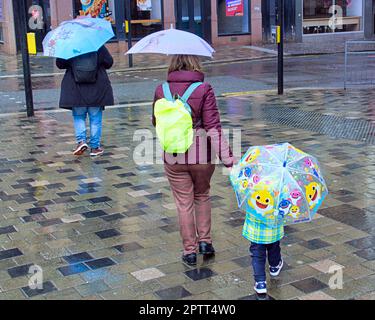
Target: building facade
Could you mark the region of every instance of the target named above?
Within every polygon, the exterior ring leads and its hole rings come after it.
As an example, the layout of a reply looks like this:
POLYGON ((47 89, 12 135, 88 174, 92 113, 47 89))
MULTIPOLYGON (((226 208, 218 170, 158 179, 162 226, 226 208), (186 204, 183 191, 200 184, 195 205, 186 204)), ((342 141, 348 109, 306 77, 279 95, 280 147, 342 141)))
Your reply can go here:
MULTIPOLYGON (((36 33, 38 51, 42 51, 42 41, 47 32, 63 21, 71 19, 78 15, 89 14, 107 19, 112 23, 115 35, 108 45, 112 51, 123 51, 127 48, 125 28, 126 10, 125 2, 130 1, 131 27, 132 39, 135 41, 153 32, 172 27, 193 32, 201 36, 214 45, 237 44, 249 44, 262 41, 262 21, 261 6, 262 0, 26 0, 27 6, 28 31, 36 33)), ((9 54, 14 54, 18 51, 19 45, 18 40, 20 36, 19 31, 14 22, 13 2, 18 0, 0 0, 0 50, 9 54)))
MULTIPOLYGON (((358 38, 358 34, 366 35, 366 38, 374 38, 375 0, 293 0, 291 1, 285 1, 285 28, 287 40, 291 41, 300 42, 312 38, 321 37, 327 41, 331 38, 341 38, 350 39, 350 34, 354 38, 358 38)), ((262 9, 263 41, 267 42, 271 42, 275 39, 271 28, 276 24, 277 0, 262 0, 262 9)))
MULTIPOLYGON (((193 32, 201 36, 214 45, 247 45, 262 42, 274 42, 278 0, 25 0, 27 4, 27 15, 29 32, 35 32, 38 51, 42 51, 42 40, 49 30, 65 20, 72 19, 78 15, 89 14, 107 19, 112 23, 115 35, 108 45, 111 51, 125 51, 127 47, 125 28, 126 7, 125 2, 130 1, 131 29, 132 39, 135 41, 153 32, 172 27, 193 32)), ((330 38, 345 35, 343 39, 358 38, 358 34, 370 39, 375 39, 375 0, 287 0, 284 5, 286 41, 301 42, 315 37, 324 37, 326 41, 330 38)), ((14 22, 13 2, 18 0, 0 0, 0 50, 9 54, 14 54, 18 52, 20 35, 17 27, 14 22)))

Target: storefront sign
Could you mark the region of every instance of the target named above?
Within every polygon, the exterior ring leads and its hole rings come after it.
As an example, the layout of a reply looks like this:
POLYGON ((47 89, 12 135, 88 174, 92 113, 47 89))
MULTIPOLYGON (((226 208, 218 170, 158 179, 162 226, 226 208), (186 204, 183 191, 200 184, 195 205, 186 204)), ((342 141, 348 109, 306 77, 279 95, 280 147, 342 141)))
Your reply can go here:
POLYGON ((97 17, 106 19, 110 21, 112 21, 111 17, 112 13, 109 9, 108 0, 81 0, 82 8, 80 12, 81 15, 90 15, 93 17, 97 17))
POLYGON ((151 11, 152 9, 152 1, 150 0, 137 0, 137 5, 138 11, 151 11))
POLYGON ((244 5, 243 0, 226 0, 226 16, 243 16, 244 14, 244 5))
POLYGON ((0 22, 4 21, 3 20, 3 0, 0 0, 0 22))

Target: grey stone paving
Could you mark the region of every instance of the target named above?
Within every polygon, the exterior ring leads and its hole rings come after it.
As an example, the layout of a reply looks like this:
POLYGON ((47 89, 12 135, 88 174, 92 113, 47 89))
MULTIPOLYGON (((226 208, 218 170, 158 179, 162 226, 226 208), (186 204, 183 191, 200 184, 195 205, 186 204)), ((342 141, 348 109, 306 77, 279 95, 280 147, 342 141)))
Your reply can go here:
MULTIPOLYGON (((208 261, 200 257, 196 269, 181 263, 181 246, 173 199, 161 165, 134 163, 133 158, 138 142, 132 140, 135 129, 150 129, 150 106, 136 107, 106 110, 103 136, 106 153, 98 159, 91 159, 87 156, 75 158, 70 154, 74 141, 71 117, 69 113, 40 112, 34 119, 27 119, 24 115, 0 117, 0 140, 2 147, 0 158, 0 299, 255 299, 248 249, 249 243, 240 235, 245 216, 237 210, 235 196, 219 165, 212 181, 213 211, 213 237, 217 255, 208 261), (43 269, 43 289, 33 290, 28 287, 30 266, 35 264, 43 269)), ((313 125, 303 128, 306 111, 339 119, 343 125, 366 122, 374 126, 375 118, 372 103, 375 97, 373 91, 310 91, 288 92, 283 98, 273 94, 232 97, 219 100, 224 127, 228 129, 242 129, 242 153, 248 146, 276 143, 287 141, 307 152, 316 155, 323 166, 330 193, 314 222, 287 227, 281 250, 287 265, 279 277, 269 280, 269 295, 271 299, 372 299, 375 291, 375 170, 375 147, 371 141, 358 141, 355 136, 326 135, 321 129, 319 117, 312 119, 313 125), (343 290, 329 288, 331 266, 343 266, 343 290), (267 108, 274 110, 277 106, 281 113, 296 110, 294 121, 284 123, 266 112, 267 108)))

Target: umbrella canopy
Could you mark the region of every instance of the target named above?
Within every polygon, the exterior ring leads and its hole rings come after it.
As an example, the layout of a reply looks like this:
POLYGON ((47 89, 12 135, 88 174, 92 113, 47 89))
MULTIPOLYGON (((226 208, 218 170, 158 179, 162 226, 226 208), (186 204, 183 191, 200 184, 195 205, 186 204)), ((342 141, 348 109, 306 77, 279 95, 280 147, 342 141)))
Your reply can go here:
POLYGON ((88 17, 79 18, 61 23, 57 28, 49 32, 43 41, 44 55, 64 59, 68 59, 87 53, 96 51, 114 36, 111 23, 103 19, 88 17))
POLYGON ((169 29, 150 34, 135 44, 126 54, 149 53, 153 53, 169 55, 175 55, 180 54, 191 55, 206 56, 211 57, 215 51, 205 40, 194 34, 189 32, 173 29, 169 29))
POLYGON ((292 224, 311 221, 328 193, 327 186, 319 168, 318 161, 312 156, 296 148, 286 142, 285 144, 254 147, 250 148, 231 172, 230 180, 235 191, 239 208, 270 226, 274 226, 278 224, 292 224))

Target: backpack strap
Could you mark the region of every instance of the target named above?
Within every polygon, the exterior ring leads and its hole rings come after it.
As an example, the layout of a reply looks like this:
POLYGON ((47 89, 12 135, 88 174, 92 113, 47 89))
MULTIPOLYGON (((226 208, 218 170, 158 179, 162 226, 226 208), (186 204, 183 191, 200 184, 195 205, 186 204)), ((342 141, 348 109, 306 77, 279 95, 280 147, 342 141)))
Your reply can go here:
POLYGON ((199 86, 203 84, 203 82, 197 82, 192 84, 191 84, 185 92, 181 98, 182 101, 186 104, 188 100, 192 94, 199 86))
POLYGON ((187 102, 190 97, 195 90, 202 84, 204 84, 201 82, 197 82, 192 84, 191 84, 180 99, 181 99, 182 103, 183 102, 186 109, 190 114, 191 115, 192 115, 192 111, 191 108, 187 102))
POLYGON ((167 99, 169 101, 174 101, 172 94, 170 90, 170 87, 168 83, 166 81, 164 84, 163 82, 162 89, 163 87, 163 92, 165 99, 167 99))

